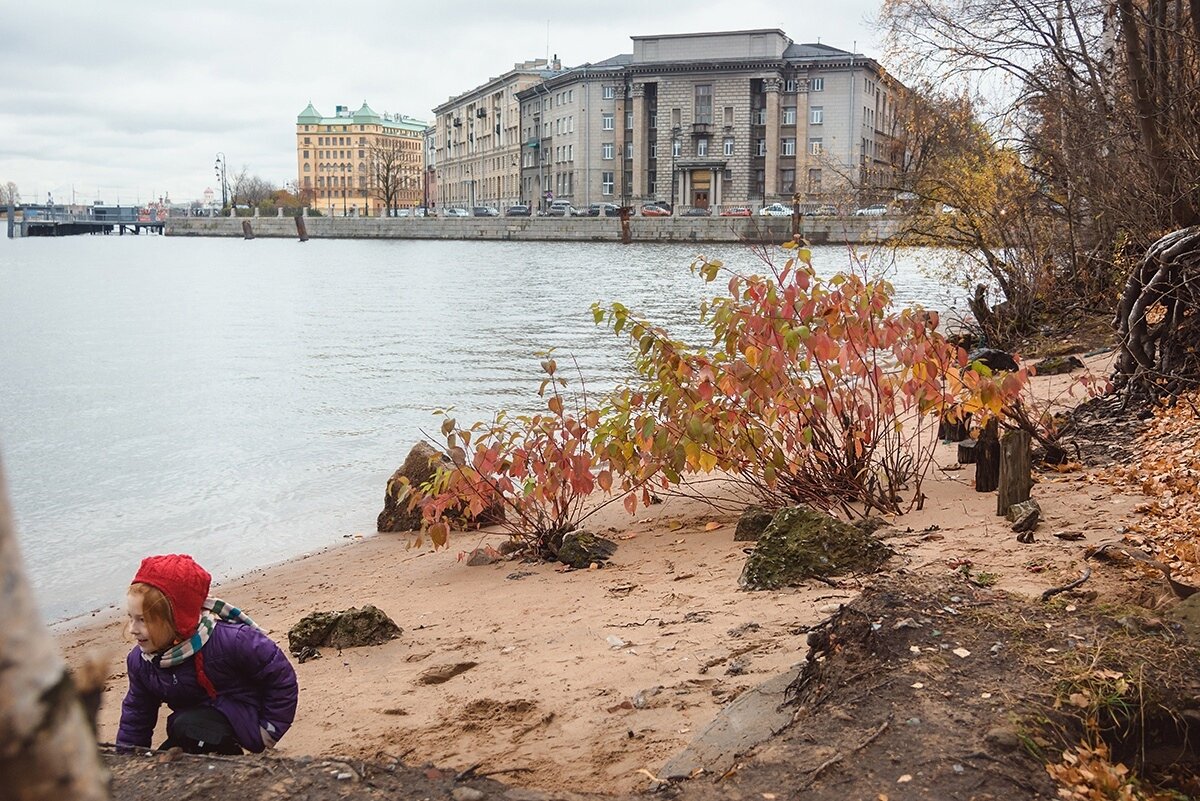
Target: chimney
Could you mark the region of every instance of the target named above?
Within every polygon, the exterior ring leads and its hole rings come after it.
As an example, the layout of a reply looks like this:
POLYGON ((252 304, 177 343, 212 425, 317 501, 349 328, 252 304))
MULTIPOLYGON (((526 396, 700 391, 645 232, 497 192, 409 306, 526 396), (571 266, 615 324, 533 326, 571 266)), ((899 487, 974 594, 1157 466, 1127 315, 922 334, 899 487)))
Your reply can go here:
POLYGON ((554 71, 561 71, 561 63, 556 53, 555 53, 552 61, 551 68, 554 71))

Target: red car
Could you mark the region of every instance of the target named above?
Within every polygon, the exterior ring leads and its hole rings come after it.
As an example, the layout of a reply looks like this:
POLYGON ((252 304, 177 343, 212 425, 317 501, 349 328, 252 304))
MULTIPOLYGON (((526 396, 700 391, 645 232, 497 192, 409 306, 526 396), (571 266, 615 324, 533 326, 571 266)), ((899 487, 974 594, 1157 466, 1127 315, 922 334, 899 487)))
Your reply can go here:
POLYGON ((671 216, 671 211, 664 207, 653 204, 645 204, 641 210, 641 215, 644 217, 654 217, 671 216))
POLYGON ((720 216, 727 217, 748 217, 752 216, 752 212, 750 208, 744 207, 726 209, 720 212, 720 216))

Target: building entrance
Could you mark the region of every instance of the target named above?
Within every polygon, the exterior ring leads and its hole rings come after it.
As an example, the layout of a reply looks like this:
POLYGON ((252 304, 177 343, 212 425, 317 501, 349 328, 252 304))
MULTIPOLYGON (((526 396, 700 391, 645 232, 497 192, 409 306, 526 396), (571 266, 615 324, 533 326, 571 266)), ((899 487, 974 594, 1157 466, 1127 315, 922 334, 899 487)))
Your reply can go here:
POLYGON ((691 191, 691 206, 699 208, 708 208, 710 204, 710 195, 712 175, 711 170, 693 170, 690 177, 691 191))

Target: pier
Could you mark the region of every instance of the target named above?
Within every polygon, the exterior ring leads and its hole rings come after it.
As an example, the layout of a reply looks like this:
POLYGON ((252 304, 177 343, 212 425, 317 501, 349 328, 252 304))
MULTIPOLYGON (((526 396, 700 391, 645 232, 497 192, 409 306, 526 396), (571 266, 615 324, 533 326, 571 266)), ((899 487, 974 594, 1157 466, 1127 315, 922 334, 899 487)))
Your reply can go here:
POLYGON ((20 208, 18 217, 9 209, 8 237, 50 237, 86 234, 116 235, 151 233, 163 234, 165 225, 165 214, 132 206, 114 206, 70 207, 58 205, 25 205, 20 208))

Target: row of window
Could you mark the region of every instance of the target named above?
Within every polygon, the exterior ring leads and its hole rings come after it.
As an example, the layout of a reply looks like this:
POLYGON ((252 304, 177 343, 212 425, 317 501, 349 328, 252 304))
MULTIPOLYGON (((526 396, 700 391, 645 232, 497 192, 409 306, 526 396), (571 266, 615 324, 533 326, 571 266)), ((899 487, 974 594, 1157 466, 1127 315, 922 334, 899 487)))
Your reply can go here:
MULTIPOLYGON (((796 156, 796 138, 786 137, 781 140, 780 152, 784 156, 796 156)), ((705 157, 709 155, 709 139, 701 138, 696 141, 696 157, 705 157)), ((601 160, 613 160, 615 156, 615 143, 602 143, 601 148, 601 160)), ((823 151, 823 138, 815 137, 809 139, 809 152, 813 155, 820 155, 823 151)), ((754 141, 754 155, 759 156, 766 156, 766 140, 761 138, 754 141)), ((734 155, 735 140, 726 138, 723 142, 723 156, 730 157, 734 155)), ((682 143, 676 139, 672 144, 672 156, 678 159, 682 154, 682 143)), ((632 159, 634 154, 634 143, 626 142, 624 155, 625 159, 632 159)), ((652 160, 659 157, 657 143, 649 143, 649 155, 652 160)), ((556 161, 564 160, 558 152, 556 161)), ((572 160, 572 156, 568 155, 565 160, 572 160)), ((559 152, 564 152, 564 148, 558 148, 559 152)))

